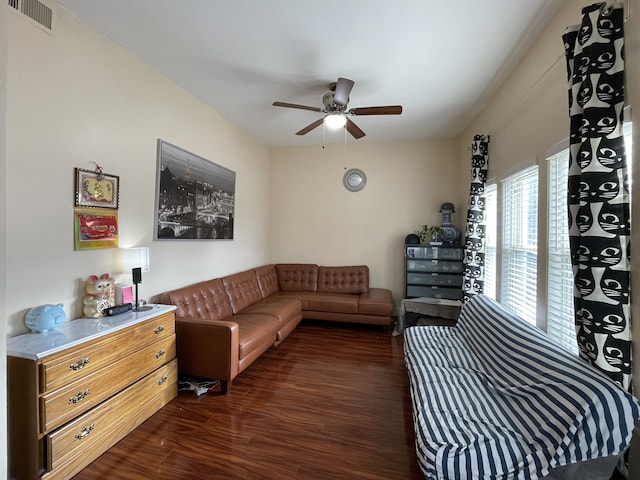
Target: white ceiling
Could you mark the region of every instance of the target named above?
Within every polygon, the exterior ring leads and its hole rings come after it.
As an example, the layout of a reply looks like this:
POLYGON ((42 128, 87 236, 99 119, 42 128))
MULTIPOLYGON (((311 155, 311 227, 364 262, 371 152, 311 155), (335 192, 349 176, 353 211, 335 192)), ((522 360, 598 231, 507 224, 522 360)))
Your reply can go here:
MULTIPOLYGON (((454 1, 414 0, 270 0, 57 0, 94 28, 117 42, 235 124, 271 146, 323 144, 322 126, 301 137, 294 133, 319 118, 322 114, 305 110, 274 107, 271 102, 278 101, 321 107, 323 94, 329 90, 329 84, 341 76, 355 80, 348 108, 401 104, 404 110, 401 116, 352 116, 352 120, 368 134, 358 141, 349 136, 349 142, 457 136, 479 112, 565 0, 462 0, 454 1)), ((345 142, 343 133, 326 131, 326 143, 345 142)))

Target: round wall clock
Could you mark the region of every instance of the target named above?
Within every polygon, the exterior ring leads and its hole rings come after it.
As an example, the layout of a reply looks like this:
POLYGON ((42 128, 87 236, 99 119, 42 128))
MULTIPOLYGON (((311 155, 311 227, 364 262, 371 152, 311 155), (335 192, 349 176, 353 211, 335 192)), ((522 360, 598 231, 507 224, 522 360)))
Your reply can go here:
POLYGON ((365 187, 366 183, 366 176, 362 170, 355 168, 349 170, 344 174, 343 181, 344 187, 348 190, 352 192, 356 192, 361 190, 365 187))

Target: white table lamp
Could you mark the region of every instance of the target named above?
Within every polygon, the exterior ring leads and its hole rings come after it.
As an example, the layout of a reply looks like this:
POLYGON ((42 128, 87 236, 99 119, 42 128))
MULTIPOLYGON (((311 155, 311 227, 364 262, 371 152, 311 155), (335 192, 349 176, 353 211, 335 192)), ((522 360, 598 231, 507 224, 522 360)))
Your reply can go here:
POLYGON ((133 310, 137 312, 141 311, 150 310, 152 306, 140 306, 138 296, 138 284, 142 282, 142 272, 150 272, 149 251, 148 247, 121 248, 121 256, 123 273, 131 271, 133 283, 135 286, 135 302, 133 310))

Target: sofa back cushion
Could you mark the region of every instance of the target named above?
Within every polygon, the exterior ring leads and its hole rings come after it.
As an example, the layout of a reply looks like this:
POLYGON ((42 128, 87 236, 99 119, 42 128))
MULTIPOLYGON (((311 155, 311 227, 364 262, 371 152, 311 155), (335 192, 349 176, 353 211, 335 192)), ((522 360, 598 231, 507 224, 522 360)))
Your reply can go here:
POLYGON ((365 265, 353 266, 332 267, 320 266, 318 270, 318 292, 329 293, 345 293, 349 294, 364 293, 369 290, 369 268, 365 265))
POLYGON ((313 292, 317 291, 318 271, 318 265, 314 264, 275 264, 278 280, 280 290, 285 291, 309 291, 313 292))
POLYGON ((256 276, 263 299, 279 291, 279 287, 277 273, 274 265, 272 264, 256 268, 255 270, 256 276))
POLYGON ((158 303, 175 305, 177 307, 176 316, 182 318, 196 318, 216 320, 221 320, 225 319, 233 314, 231 305, 227 294, 221 279, 213 279, 177 289, 160 295, 158 303))
POLYGON ((233 310, 234 314, 239 312, 248 306, 262 299, 262 295, 254 269, 230 275, 222 278, 223 283, 233 310))

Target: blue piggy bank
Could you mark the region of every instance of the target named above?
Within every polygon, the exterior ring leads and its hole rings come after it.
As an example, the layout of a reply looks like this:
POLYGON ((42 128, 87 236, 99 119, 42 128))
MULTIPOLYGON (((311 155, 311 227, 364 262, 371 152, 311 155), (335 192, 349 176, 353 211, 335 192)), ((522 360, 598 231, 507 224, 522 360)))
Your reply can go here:
POLYGON ((57 325, 58 325, 66 320, 63 304, 54 305, 48 304, 34 307, 26 314, 25 321, 25 325, 32 331, 36 333, 41 333, 55 329, 57 325))

